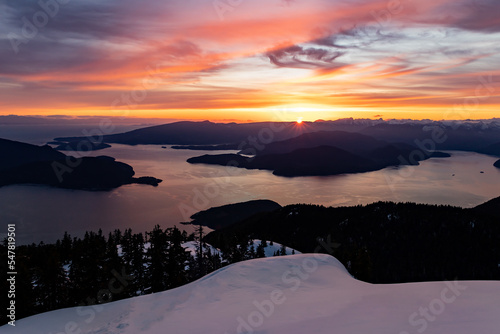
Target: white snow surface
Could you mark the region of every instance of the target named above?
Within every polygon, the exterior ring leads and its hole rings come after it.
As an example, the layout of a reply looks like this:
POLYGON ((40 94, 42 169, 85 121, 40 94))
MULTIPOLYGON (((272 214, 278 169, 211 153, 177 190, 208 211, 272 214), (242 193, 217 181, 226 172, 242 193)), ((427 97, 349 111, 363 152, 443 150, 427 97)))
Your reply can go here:
MULTIPOLYGON (((188 241, 190 242, 186 242, 181 245, 183 247, 189 252, 191 256, 195 257, 197 256, 197 252, 198 242, 196 241, 188 241)), ((216 253, 217 255, 221 255, 221 251, 218 249, 214 247, 209 244, 205 243, 206 247, 203 247, 203 252, 207 251, 208 248, 214 256, 216 253)))
POLYGON ((374 285, 355 280, 338 260, 328 255, 303 254, 258 259, 237 263, 221 269, 183 287, 155 294, 142 296, 101 305, 59 310, 41 314, 17 321, 15 327, 7 325, 0 327, 0 333, 47 334, 75 333, 116 334, 226 334, 241 333, 264 334, 302 334, 306 333, 325 334, 410 334, 423 332, 430 334, 497 334, 500 327, 500 282, 486 281, 440 282, 382 285, 374 285))

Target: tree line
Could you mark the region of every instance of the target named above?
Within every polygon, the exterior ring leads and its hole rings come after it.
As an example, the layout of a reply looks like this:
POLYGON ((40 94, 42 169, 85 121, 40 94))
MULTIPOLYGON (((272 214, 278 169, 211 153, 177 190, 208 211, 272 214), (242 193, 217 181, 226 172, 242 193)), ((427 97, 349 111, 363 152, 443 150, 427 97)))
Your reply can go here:
POLYGON ((358 279, 372 283, 398 283, 449 280, 500 280, 500 219, 493 214, 476 210, 449 206, 405 203, 379 202, 370 205, 349 207, 329 207, 301 204, 287 206, 272 212, 258 214, 231 226, 212 232, 205 238, 207 242, 224 251, 234 248, 238 244, 252 238, 272 240, 306 253, 317 252, 328 253, 340 260, 352 275, 358 279))
MULTIPOLYGON (((251 239, 223 253, 213 250, 203 239, 205 235, 201 226, 195 232, 190 234, 175 227, 164 229, 157 225, 153 230, 145 233, 133 233, 131 229, 122 231, 118 229, 106 235, 100 230, 96 232, 88 231, 82 238, 72 237, 67 233, 53 244, 42 243, 18 246, 16 250, 16 311, 17 319, 44 312, 68 307, 94 305, 136 296, 172 289, 193 281, 228 264, 236 262, 265 256, 265 247, 269 246, 265 241, 255 248, 251 239), (194 253, 182 245, 190 240, 195 246, 194 253)), ((0 257, 7 259, 7 243, 0 244, 0 257)), ((274 255, 287 255, 284 246, 274 255)), ((7 299, 1 298, 1 308, 7 308, 7 299)), ((6 281, 2 280, 2 291, 8 291, 6 281)), ((2 272, 8 272, 4 262, 0 266, 2 272)), ((8 323, 3 311, 1 324, 8 323)))

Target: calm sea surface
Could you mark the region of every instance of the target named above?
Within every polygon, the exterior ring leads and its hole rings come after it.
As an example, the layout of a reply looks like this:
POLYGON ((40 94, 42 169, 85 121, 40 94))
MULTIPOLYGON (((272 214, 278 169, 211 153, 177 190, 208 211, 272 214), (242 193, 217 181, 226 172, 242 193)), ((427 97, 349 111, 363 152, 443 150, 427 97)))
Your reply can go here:
POLYGON ((92 153, 92 155, 110 155, 133 166, 137 176, 153 176, 165 180, 157 187, 142 185, 129 185, 107 192, 94 192, 56 189, 43 186, 19 185, 0 188, 0 237, 4 237, 7 223, 17 224, 18 242, 24 243, 44 241, 49 242, 62 237, 65 230, 74 236, 80 236, 86 231, 101 228, 106 232, 116 229, 132 228, 135 232, 143 232, 158 224, 166 228, 187 220, 190 214, 210 207, 256 199, 271 199, 283 205, 298 203, 309 203, 336 206, 366 204, 378 201, 408 201, 433 204, 447 204, 465 207, 472 207, 500 195, 500 170, 492 166, 497 158, 479 154, 464 152, 450 152, 453 157, 445 159, 432 159, 422 162, 420 166, 390 168, 375 172, 327 177, 310 177, 286 178, 274 176, 270 172, 203 165, 191 165, 185 161, 190 157, 208 153, 197 151, 181 151, 154 145, 129 146, 125 145, 112 145, 114 147, 92 153))

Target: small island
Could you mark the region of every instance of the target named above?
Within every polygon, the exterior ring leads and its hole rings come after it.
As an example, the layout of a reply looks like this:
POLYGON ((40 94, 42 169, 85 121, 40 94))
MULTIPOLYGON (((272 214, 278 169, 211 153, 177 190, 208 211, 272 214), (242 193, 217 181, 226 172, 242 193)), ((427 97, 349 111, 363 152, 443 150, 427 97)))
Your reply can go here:
POLYGON ((494 164, 495 167, 500 168, 500 160, 497 160, 494 164))

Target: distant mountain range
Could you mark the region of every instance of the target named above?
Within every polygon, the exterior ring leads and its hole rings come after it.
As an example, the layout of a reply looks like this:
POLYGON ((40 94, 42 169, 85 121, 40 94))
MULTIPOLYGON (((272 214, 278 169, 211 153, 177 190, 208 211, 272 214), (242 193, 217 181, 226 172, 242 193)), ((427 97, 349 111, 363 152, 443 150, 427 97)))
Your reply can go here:
MULTIPOLYGON (((120 134, 105 135, 102 142, 109 143, 116 143, 133 145, 144 144, 171 145, 206 145, 229 144, 239 143, 247 139, 247 137, 257 135, 263 129, 272 129, 273 137, 275 139, 291 138, 306 131, 303 127, 297 127, 295 123, 270 123, 272 122, 239 124, 235 123, 215 123, 207 121, 199 122, 182 121, 178 122, 144 128, 120 134)), ((88 139, 84 137, 62 137, 54 139, 57 141, 68 142, 73 142, 88 139)))
MULTIPOLYGON (((333 121, 304 122, 300 125, 294 122, 268 122, 239 124, 235 123, 192 122, 186 121, 178 122, 144 128, 124 133, 103 136, 103 143, 116 143, 134 145, 142 144, 175 145, 179 148, 197 149, 196 146, 201 145, 201 149, 222 149, 245 147, 252 139, 260 145, 267 145, 271 142, 293 138, 306 133, 322 131, 340 131, 360 133, 381 140, 391 143, 403 143, 415 145, 419 142, 428 143, 431 139, 438 150, 458 150, 469 151, 500 156, 500 119, 473 121, 390 120, 348 119, 342 119, 333 121), (439 141, 432 137, 437 131, 439 135, 439 141), (220 148, 216 145, 224 144, 220 148)), ((75 142, 88 139, 84 137, 62 137, 55 140, 65 142, 75 142)))
MULTIPOLYGON (((185 121, 144 128, 124 133, 103 136, 103 141, 84 146, 102 149, 106 143, 172 145, 174 149, 204 150, 208 151, 225 150, 238 150, 238 154, 207 155, 191 158, 187 162, 223 165, 231 164, 241 168, 271 170, 275 175, 289 176, 330 175, 378 170, 390 166, 410 164, 414 165, 423 160, 433 157, 445 157, 450 156, 437 151, 442 150, 470 151, 489 155, 500 156, 500 119, 473 121, 390 120, 343 119, 335 121, 297 122, 269 122, 240 124, 234 123, 190 122, 185 121), (251 160, 248 155, 254 156, 251 160)), ((89 139, 82 137, 65 137, 55 139, 62 144, 76 147, 89 139)))
POLYGON ((142 184, 158 185, 162 180, 151 177, 134 178, 134 168, 124 163, 118 162, 113 158, 105 156, 76 158, 68 156, 48 146, 38 146, 4 139, 0 139, 0 154, 2 158, 0 162, 0 186, 19 184, 40 184, 63 188, 95 190, 105 190, 115 188, 125 184, 137 183, 142 184))

